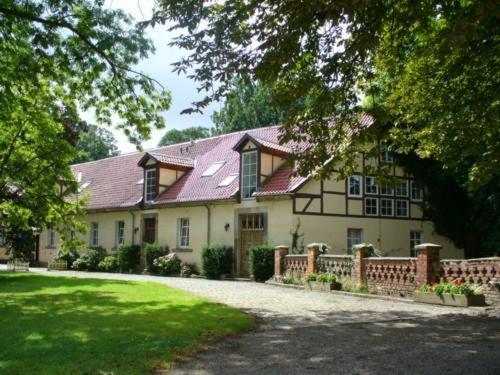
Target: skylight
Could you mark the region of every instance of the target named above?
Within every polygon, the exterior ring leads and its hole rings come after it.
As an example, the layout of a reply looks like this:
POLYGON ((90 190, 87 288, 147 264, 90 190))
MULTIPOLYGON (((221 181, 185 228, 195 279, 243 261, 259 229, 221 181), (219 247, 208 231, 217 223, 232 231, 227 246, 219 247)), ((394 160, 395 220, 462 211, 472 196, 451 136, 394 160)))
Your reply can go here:
POLYGON ((221 169, 225 162, 214 162, 202 175, 202 177, 207 177, 212 176, 216 173, 221 169))
POLYGON ((238 176, 237 174, 233 174, 226 177, 220 182, 218 186, 221 187, 225 187, 231 185, 232 183, 238 176))
POLYGON ((91 181, 88 181, 80 185, 79 190, 79 192, 81 192, 88 187, 91 183, 91 181))

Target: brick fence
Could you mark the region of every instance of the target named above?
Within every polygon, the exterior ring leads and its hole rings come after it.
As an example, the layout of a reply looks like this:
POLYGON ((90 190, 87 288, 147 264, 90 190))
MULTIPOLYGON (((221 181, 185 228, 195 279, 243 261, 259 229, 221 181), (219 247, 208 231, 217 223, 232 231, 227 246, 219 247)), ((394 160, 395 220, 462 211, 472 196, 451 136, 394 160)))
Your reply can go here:
POLYGON ((277 247, 275 251, 275 277, 294 276, 304 278, 308 273, 325 272, 336 274, 342 283, 350 283, 356 287, 366 286, 371 293, 399 296, 411 296, 416 288, 423 284, 436 282, 440 280, 451 281, 457 279, 476 284, 482 285, 488 303, 500 303, 500 257, 463 260, 440 260, 440 253, 441 246, 432 244, 421 244, 416 247, 417 257, 412 258, 386 257, 369 257, 371 246, 363 244, 355 247, 355 256, 345 255, 321 255, 317 246, 313 245, 308 246, 307 254, 299 255, 288 255, 288 248, 283 246, 277 247))

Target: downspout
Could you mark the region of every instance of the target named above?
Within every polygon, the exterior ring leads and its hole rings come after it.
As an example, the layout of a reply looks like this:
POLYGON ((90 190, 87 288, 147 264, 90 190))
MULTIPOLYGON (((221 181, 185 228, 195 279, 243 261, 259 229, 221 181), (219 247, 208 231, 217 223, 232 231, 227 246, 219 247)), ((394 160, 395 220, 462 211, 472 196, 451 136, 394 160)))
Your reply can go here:
POLYGON ((133 211, 129 211, 132 217, 132 222, 131 239, 131 245, 134 245, 135 241, 135 213, 134 215, 133 211))
POLYGON ((207 209, 207 245, 209 245, 211 240, 210 231, 211 233, 211 211, 210 207, 208 203, 206 203, 204 204, 207 209))

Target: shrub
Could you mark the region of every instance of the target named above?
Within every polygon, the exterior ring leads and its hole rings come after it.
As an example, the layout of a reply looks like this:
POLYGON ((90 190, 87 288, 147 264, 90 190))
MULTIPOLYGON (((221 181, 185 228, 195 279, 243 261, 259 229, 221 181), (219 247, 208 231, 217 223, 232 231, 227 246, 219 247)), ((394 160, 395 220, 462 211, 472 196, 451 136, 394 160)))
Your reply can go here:
POLYGON ((81 257, 73 262, 71 266, 72 269, 81 271, 89 269, 88 268, 88 264, 85 258, 83 257, 81 257))
POLYGON ((54 260, 59 260, 66 261, 69 268, 70 267, 71 267, 74 262, 78 259, 80 258, 80 256, 77 250, 73 249, 71 250, 66 252, 61 250, 60 249, 54 258, 54 260))
POLYGON ((166 276, 179 275, 181 271, 181 262, 175 253, 171 253, 160 257, 154 260, 154 265, 158 270, 160 275, 166 276))
POLYGON ((481 287, 476 286, 465 283, 460 279, 457 279, 453 281, 448 283, 442 283, 429 285, 425 284, 419 287, 418 290, 421 292, 427 292, 434 293, 438 295, 446 294, 457 295, 473 295, 482 293, 481 287))
POLYGON ((117 272, 119 267, 118 262, 118 260, 116 256, 107 256, 98 264, 98 268, 100 271, 111 272, 117 272))
POLYGON ((163 247, 156 243, 146 243, 144 249, 144 256, 146 271, 150 273, 158 273, 159 271, 154 265, 154 260, 168 254, 170 249, 167 246, 163 247))
POLYGON ((195 264, 191 263, 183 262, 181 264, 180 276, 183 277, 189 277, 194 274, 198 274, 197 268, 195 264))
POLYGON ((312 273, 307 275, 306 281, 310 282, 313 281, 317 281, 317 279, 318 275, 316 273, 312 273))
POLYGON ((139 245, 121 245, 118 251, 117 256, 119 268, 122 272, 129 272, 135 268, 139 264, 140 260, 140 249, 141 249, 139 245))
POLYGON ((270 245, 254 245, 249 250, 249 267, 251 275, 253 275, 255 281, 265 281, 272 277, 274 273, 274 247, 270 245))
POLYGON ((323 273, 325 274, 321 274, 317 275, 316 281, 318 282, 327 283, 335 283, 337 280, 336 276, 334 274, 330 273, 323 273))
POLYGON ((208 245, 203 248, 202 253, 202 257, 203 271, 207 278, 212 279, 219 279, 222 274, 228 274, 232 272, 233 262, 233 248, 231 247, 220 245, 208 245))
POLYGON ((104 259, 106 255, 106 251, 104 248, 100 247, 93 247, 88 250, 86 254, 81 257, 85 258, 88 267, 87 267, 89 271, 94 271, 98 270, 98 266, 100 262, 104 259))

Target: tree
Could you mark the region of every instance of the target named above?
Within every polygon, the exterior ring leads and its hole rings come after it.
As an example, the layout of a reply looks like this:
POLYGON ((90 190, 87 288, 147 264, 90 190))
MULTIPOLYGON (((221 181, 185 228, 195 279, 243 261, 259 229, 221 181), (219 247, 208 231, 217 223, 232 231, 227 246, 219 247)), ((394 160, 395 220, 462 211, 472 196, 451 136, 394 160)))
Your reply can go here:
POLYGON ((366 142, 382 137, 390 139, 392 150, 405 154, 414 151, 421 157, 432 157, 454 173, 466 173, 465 186, 469 191, 494 181, 500 169, 499 82, 498 68, 499 44, 498 2, 491 0, 449 1, 337 1, 333 0, 248 2, 244 1, 207 2, 199 1, 160 1, 153 17, 145 26, 169 21, 180 34, 171 44, 190 51, 189 55, 176 63, 175 70, 189 73, 207 94, 185 112, 202 111, 212 100, 220 100, 230 91, 232 81, 242 74, 271 87, 273 105, 281 107, 308 98, 308 108, 287 111, 283 140, 307 141, 311 146, 300 155, 295 156, 300 174, 306 175, 314 169, 320 177, 328 177, 340 164, 342 178, 354 171, 355 153, 365 150, 366 142), (384 111, 374 111, 375 122, 370 132, 362 132, 367 124, 358 121, 362 112, 361 97, 374 94, 384 101, 376 106, 384 111), (325 163, 333 154, 339 163, 325 163), (352 142, 362 133, 362 142, 352 142), (337 124, 329 127, 332 116, 337 124))
POLYGON ((109 157, 119 155, 119 151, 116 144, 116 140, 113 135, 109 130, 93 125, 87 125, 86 129, 80 133, 79 137, 76 144, 76 148, 78 152, 77 156, 73 163, 80 163, 89 161, 98 160, 109 157))
POLYGON ((159 142, 158 146, 166 146, 172 144, 180 143, 198 139, 206 138, 210 136, 210 129, 203 127, 190 127, 183 130, 172 129, 166 132, 159 142))
POLYGON ((63 234, 70 228, 80 231, 85 229, 78 219, 83 213, 85 199, 77 199, 79 186, 69 167, 74 158, 81 121, 78 117, 78 110, 94 111, 99 124, 111 125, 113 114, 118 116, 118 126, 136 144, 150 135, 151 127, 163 128, 164 120, 160 112, 169 108, 170 100, 168 92, 151 78, 131 68, 153 50, 152 44, 124 13, 104 6, 104 1, 74 0, 37 1, 33 0, 5 0, 0 3, 0 55, 3 59, 0 74, 0 225, 6 234, 51 226, 63 234))
POLYGON ((215 134, 224 134, 237 131, 262 127, 279 124, 283 121, 285 113, 270 105, 271 99, 271 92, 266 86, 252 82, 247 79, 240 78, 235 81, 234 85, 229 92, 220 111, 214 111, 212 118, 215 126, 214 131, 215 134))

